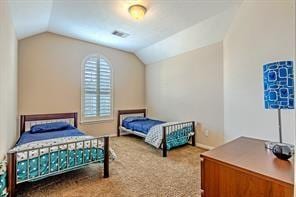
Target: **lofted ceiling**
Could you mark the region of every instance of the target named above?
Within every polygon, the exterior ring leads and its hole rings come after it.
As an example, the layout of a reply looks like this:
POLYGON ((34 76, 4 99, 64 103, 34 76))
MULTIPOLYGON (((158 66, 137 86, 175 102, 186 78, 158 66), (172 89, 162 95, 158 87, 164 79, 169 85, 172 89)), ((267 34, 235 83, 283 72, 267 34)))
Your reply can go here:
POLYGON ((241 0, 145 0, 48 0, 10 0, 11 11, 18 39, 22 39, 33 35, 47 31, 115 48, 134 53, 148 47, 192 26, 212 17, 216 16, 238 5, 241 0), (128 12, 128 7, 136 2, 146 6, 148 10, 143 20, 137 21, 131 18, 128 12), (119 30, 131 34, 126 38, 122 38, 112 35, 113 30, 119 30))

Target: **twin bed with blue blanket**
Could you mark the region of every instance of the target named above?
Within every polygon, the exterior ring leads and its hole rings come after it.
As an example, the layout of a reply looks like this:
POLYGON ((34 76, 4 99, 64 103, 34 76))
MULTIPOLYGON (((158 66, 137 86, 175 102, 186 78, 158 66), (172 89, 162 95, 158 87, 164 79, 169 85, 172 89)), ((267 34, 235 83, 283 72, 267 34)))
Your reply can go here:
POLYGON ((88 136, 79 130, 77 128, 77 113, 63 113, 63 114, 29 115, 21 116, 20 133, 20 137, 14 148, 9 151, 7 156, 8 162, 7 166, 8 184, 8 188, 9 196, 14 196, 16 185, 23 182, 39 180, 48 177, 84 167, 91 163, 101 163, 104 167, 104 176, 106 179, 109 175, 109 158, 114 159, 115 155, 111 149, 109 149, 109 137, 96 137, 88 136))
POLYGON ((151 119, 146 117, 146 109, 137 109, 133 110, 118 110, 118 121, 117 125, 118 127, 118 131, 117 135, 120 136, 122 132, 126 132, 145 138, 145 142, 146 142, 157 148, 161 148, 163 157, 167 157, 167 151, 173 148, 181 146, 187 144, 191 139, 191 144, 195 147, 195 122, 193 121, 171 122, 167 122, 159 120, 151 119))
MULTIPOLYGON (((36 181, 48 177, 84 167, 91 163, 101 163, 104 167, 104 177, 109 177, 109 159, 115 159, 115 154, 109 147, 109 136, 99 137, 86 136, 84 133, 77 129, 77 113, 64 113, 60 114, 26 115, 21 117, 20 128, 20 137, 15 147, 8 152, 7 157, 7 183, 9 196, 15 196, 15 189, 17 184, 30 181, 36 181)), ((120 110, 118 113, 118 136, 120 136, 122 131, 134 134, 145 138, 145 142, 162 149, 163 157, 167 157, 167 151, 173 148, 186 144, 190 141, 193 146, 195 146, 195 121, 179 122, 167 122, 151 119, 146 117, 146 109, 140 109, 138 110, 120 110)), ((5 184, 0 184, 2 191, 5 184)))

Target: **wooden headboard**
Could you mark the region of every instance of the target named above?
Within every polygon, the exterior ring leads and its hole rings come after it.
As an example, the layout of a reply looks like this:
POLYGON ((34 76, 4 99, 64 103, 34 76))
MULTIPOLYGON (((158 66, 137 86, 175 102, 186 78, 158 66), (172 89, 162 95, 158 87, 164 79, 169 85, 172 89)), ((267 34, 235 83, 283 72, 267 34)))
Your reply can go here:
POLYGON ((117 125, 117 136, 120 136, 120 119, 122 115, 135 114, 143 114, 145 118, 146 116, 146 110, 145 108, 143 109, 138 109, 122 110, 118 110, 117 125))
POLYGON ((26 122, 41 121, 51 120, 68 119, 72 119, 74 120, 74 124, 73 126, 77 128, 77 122, 78 124, 77 116, 77 112, 73 112, 75 113, 63 113, 47 114, 43 114, 25 115, 21 115, 20 118, 20 135, 22 135, 26 130, 26 122))

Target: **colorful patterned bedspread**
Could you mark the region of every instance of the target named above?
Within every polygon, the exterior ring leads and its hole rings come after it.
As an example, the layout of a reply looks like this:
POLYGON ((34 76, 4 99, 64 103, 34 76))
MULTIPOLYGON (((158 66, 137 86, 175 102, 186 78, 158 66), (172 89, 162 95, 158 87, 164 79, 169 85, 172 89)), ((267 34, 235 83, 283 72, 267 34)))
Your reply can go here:
POLYGON ((40 155, 40 163, 38 157, 27 160, 17 162, 17 181, 19 182, 23 181, 37 177, 37 178, 45 176, 51 173, 57 172, 63 170, 67 171, 72 169, 83 164, 87 164, 93 161, 96 161, 103 164, 104 158, 104 150, 100 148, 90 148, 92 149, 86 148, 88 149, 71 150, 65 150, 57 151, 45 154, 40 155))
POLYGON ((156 148, 160 148, 163 138, 163 130, 162 130, 164 126, 170 126, 178 124, 180 124, 180 126, 176 130, 172 131, 168 131, 167 136, 167 147, 169 151, 171 148, 179 146, 187 143, 190 137, 194 134, 192 130, 192 126, 190 126, 187 124, 181 124, 182 122, 167 122, 169 123, 165 123, 157 125, 151 128, 145 138, 145 142, 146 142, 156 147, 156 148))
POLYGON ((7 183, 6 180, 7 175, 6 172, 6 165, 4 161, 2 162, 0 162, 0 197, 3 197, 7 195, 6 188, 7 183))
MULTIPOLYGON (((61 171, 69 171, 95 161, 99 163, 103 163, 104 157, 103 140, 98 140, 91 136, 73 136, 71 137, 66 137, 47 140, 38 141, 25 144, 16 147, 9 152, 17 151, 17 182, 21 182, 29 180, 33 180, 46 177, 52 175, 61 171), (65 143, 70 143, 66 146, 65 143), (51 148, 45 148, 49 146, 51 148)), ((110 148, 110 159, 114 160, 116 156, 113 150, 110 148)))

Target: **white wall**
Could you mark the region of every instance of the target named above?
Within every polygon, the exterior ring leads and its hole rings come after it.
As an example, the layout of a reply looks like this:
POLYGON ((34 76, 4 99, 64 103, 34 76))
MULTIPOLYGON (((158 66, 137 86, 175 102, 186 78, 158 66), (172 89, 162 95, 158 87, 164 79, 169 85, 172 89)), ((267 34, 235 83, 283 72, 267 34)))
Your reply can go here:
MULTIPOLYGON (((225 123, 225 127, 224 132, 226 141, 230 140, 239 136, 247 136, 278 141, 277 111, 264 109, 263 96, 263 89, 262 66, 264 63, 282 60, 293 60, 295 44, 294 4, 292 0, 274 1, 263 1, 245 0, 235 18, 224 41, 224 105, 225 109, 224 113, 225 123)), ((285 142, 294 143, 295 121, 295 110, 284 110, 283 115, 283 139, 285 142)))
POLYGON ((0 68, 0 162, 8 150, 15 143, 17 136, 17 123, 16 119, 17 115, 17 42, 13 25, 10 16, 10 12, 7 0, 2 0, 0 3, 0 68))
POLYGON ((157 63, 146 66, 146 102, 150 116, 169 121, 188 120, 193 120, 198 122, 202 125, 198 129, 197 142, 207 145, 214 146, 223 143, 223 61, 222 42, 191 51, 165 60, 157 63), (207 137, 203 134, 202 130, 209 130, 209 136, 207 137))

